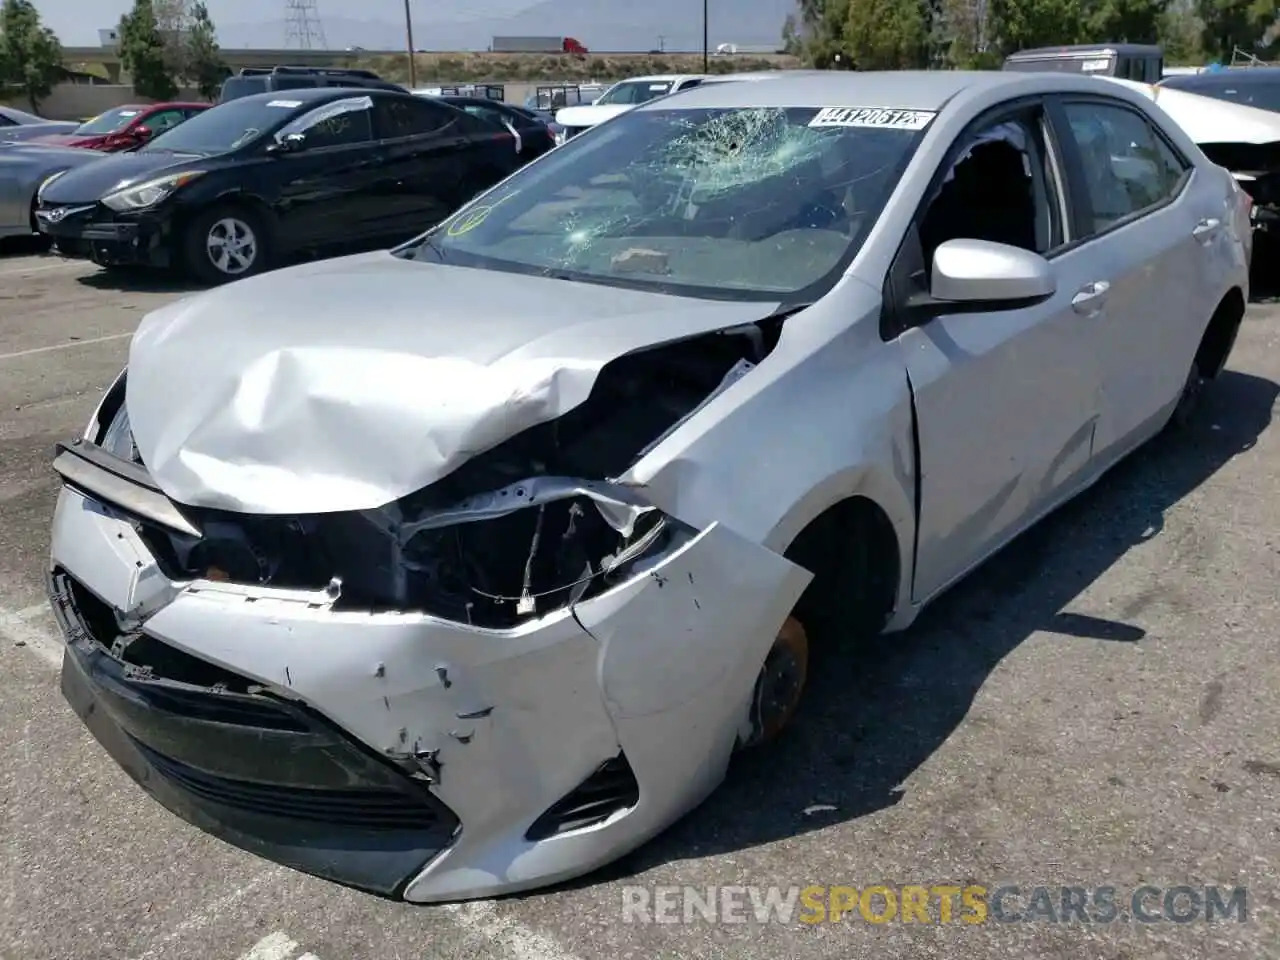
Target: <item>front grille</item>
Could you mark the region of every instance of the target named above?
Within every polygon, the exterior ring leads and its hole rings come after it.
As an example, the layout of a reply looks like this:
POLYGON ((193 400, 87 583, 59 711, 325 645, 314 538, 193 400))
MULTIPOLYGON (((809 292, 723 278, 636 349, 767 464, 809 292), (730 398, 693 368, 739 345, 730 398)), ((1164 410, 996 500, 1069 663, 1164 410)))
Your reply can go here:
POLYGON ((158 753, 132 737, 134 745, 159 774, 187 792, 204 801, 250 814, 350 828, 378 830, 422 830, 437 826, 440 820, 436 810, 405 793, 381 790, 344 790, 300 788, 230 779, 209 774, 158 753))
POLYGON ((634 807, 639 801, 639 786, 629 762, 622 753, 603 764, 580 785, 550 808, 526 831, 526 839, 532 841, 542 840, 572 831, 600 824, 616 813, 634 807))

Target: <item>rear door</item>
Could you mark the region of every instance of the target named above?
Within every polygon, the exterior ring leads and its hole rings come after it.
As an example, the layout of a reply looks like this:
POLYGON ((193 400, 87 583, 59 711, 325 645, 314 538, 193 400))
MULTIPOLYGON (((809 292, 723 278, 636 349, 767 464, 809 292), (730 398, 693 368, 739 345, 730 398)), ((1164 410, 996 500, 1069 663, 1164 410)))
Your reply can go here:
POLYGON ((1224 212, 1206 201, 1206 191, 1192 189, 1196 170, 1137 108, 1108 97, 1064 97, 1056 101, 1054 114, 1076 200, 1075 220, 1081 254, 1090 260, 1104 290, 1080 290, 1078 296, 1091 299, 1094 310, 1080 315, 1081 330, 1089 332, 1103 366, 1103 404, 1097 438, 1099 455, 1108 460, 1120 456, 1147 435, 1179 395, 1206 324, 1216 305, 1215 292, 1209 289, 1206 272, 1212 245, 1226 243, 1224 212))
MULTIPOLYGON (((307 112, 278 131, 277 139, 296 133, 304 136, 302 149, 280 155, 268 174, 277 178, 279 222, 283 244, 291 248, 318 245, 368 237, 384 212, 378 193, 382 163, 373 133, 372 100, 364 96, 332 101, 307 112)), ((286 94, 280 102, 287 105, 286 94)))
POLYGON ((402 234, 407 237, 422 231, 444 219, 468 198, 466 158, 468 141, 461 112, 422 97, 386 95, 375 95, 375 126, 386 153, 378 184, 378 203, 383 217, 381 227, 387 235, 402 234))

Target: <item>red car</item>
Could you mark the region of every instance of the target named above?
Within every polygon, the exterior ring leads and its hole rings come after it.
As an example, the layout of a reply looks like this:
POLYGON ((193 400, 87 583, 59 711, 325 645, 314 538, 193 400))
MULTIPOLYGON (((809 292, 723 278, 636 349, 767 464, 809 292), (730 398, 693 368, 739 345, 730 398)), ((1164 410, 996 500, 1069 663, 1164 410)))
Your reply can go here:
POLYGON ((28 143, 57 145, 93 149, 106 152, 116 152, 140 145, 155 136, 208 109, 212 105, 205 103, 180 103, 173 102, 147 105, 124 105, 111 109, 84 123, 68 134, 53 134, 31 139, 28 143))

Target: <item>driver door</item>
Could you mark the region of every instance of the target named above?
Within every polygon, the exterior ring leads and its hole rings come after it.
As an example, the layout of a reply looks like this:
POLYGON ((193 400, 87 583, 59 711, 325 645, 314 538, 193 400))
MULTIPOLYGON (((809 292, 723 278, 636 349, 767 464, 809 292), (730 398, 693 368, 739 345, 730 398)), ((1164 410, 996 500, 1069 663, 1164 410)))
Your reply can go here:
POLYGON ((293 121, 276 133, 277 141, 298 133, 304 138, 297 149, 277 155, 268 171, 277 179, 277 211, 281 243, 289 249, 329 245, 349 240, 357 241, 376 231, 380 221, 379 186, 381 159, 374 135, 371 97, 363 96, 328 102, 293 121))
POLYGON ((1101 401, 1101 362, 1087 317, 1092 307, 1076 295, 1093 280, 1094 260, 1072 246, 1060 164, 1039 105, 985 120, 962 137, 900 253, 891 273, 895 306, 916 292, 927 292, 935 247, 950 239, 989 240, 1031 250, 1048 259, 1056 276, 1056 293, 1041 302, 948 307, 935 302, 924 314, 897 312, 900 343, 916 409, 920 475, 918 544, 913 599, 920 602, 941 591, 1086 482, 1093 463, 1094 434, 1101 401))

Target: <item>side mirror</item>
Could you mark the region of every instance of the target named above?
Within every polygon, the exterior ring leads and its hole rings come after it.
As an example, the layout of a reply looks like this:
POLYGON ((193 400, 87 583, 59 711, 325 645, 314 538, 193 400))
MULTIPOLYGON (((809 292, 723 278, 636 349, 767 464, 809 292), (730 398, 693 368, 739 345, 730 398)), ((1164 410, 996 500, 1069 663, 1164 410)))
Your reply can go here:
POLYGON ((133 133, 134 138, 140 141, 145 141, 151 139, 154 135, 152 129, 145 125, 140 125, 134 128, 133 133))
POLYGON ((1056 293, 1056 278, 1051 264, 1040 255, 1012 245, 974 239, 954 239, 941 244, 935 251, 932 266, 930 295, 935 301, 1008 303, 1015 301, 1042 300, 1056 293))
POLYGON ((268 145, 266 149, 267 154, 277 155, 295 152, 302 149, 305 144, 305 135, 300 133, 290 133, 268 145))

